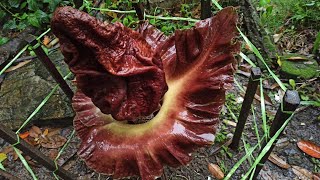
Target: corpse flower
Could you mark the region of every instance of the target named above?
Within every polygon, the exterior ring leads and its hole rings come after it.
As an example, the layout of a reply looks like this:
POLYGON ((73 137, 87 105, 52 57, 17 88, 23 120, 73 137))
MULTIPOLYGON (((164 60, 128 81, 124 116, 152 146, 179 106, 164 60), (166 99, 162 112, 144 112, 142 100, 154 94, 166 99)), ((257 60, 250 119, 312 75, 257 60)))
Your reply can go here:
POLYGON ((62 7, 55 11, 51 25, 54 33, 60 40, 61 49, 66 61, 76 78, 77 91, 73 99, 73 107, 76 113, 74 124, 76 131, 82 142, 78 154, 86 163, 89 167, 100 173, 111 175, 115 178, 120 178, 134 176, 140 176, 144 179, 154 179, 162 174, 164 165, 175 167, 186 164, 191 161, 191 153, 196 149, 213 143, 219 121, 218 117, 225 100, 225 92, 231 85, 235 61, 233 54, 239 52, 239 43, 232 41, 236 35, 236 26, 237 16, 234 8, 230 7, 223 9, 214 17, 196 23, 195 28, 184 30, 177 30, 174 35, 167 37, 157 29, 147 23, 141 24, 136 32, 119 23, 111 24, 104 23, 85 13, 69 7, 62 7), (149 120, 143 123, 135 121, 151 114, 155 116, 149 120))

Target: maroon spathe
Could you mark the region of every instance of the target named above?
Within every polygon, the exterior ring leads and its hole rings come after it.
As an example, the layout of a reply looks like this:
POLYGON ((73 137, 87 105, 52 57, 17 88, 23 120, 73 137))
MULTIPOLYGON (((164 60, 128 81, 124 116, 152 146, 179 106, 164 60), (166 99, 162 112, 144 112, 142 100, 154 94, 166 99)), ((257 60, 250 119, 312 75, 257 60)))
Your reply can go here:
POLYGON ((85 13, 70 7, 65 7, 56 9, 51 24, 54 33, 59 39, 63 55, 71 70, 76 76, 77 87, 85 94, 92 99, 93 103, 105 114, 111 114, 116 120, 134 120, 140 117, 149 115, 158 109, 160 101, 167 89, 162 68, 162 63, 160 57, 153 51, 148 43, 136 32, 126 27, 119 23, 111 24, 106 24, 85 13))
POLYGON ((78 153, 80 157, 84 159, 87 165, 98 172, 111 175, 115 178, 120 178, 139 175, 144 179, 154 179, 162 174, 164 165, 175 167, 186 164, 191 161, 191 153, 196 149, 213 143, 219 119, 219 114, 225 100, 225 90, 231 87, 235 61, 233 54, 238 53, 240 48, 239 43, 232 41, 237 35, 236 25, 237 17, 234 8, 230 7, 223 9, 214 17, 198 22, 195 27, 187 30, 177 30, 174 35, 167 37, 162 33, 146 22, 138 27, 137 32, 125 27, 121 23, 107 24, 101 22, 85 13, 69 7, 63 7, 55 11, 52 23, 53 31, 60 41, 61 49, 70 68, 76 77, 77 91, 73 99, 73 105, 76 115, 74 122, 75 128, 82 142, 78 153), (155 117, 146 123, 140 124, 128 124, 124 121, 120 122, 116 120, 128 120, 133 121, 140 117, 146 116, 159 110, 155 117))

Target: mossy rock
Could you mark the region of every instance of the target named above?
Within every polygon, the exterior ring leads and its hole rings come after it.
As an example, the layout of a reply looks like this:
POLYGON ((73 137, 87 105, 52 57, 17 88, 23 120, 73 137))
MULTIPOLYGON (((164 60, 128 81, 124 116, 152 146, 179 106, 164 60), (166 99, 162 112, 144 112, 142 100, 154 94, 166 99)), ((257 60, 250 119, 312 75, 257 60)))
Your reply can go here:
POLYGON ((299 77, 304 79, 308 79, 319 76, 319 71, 320 69, 318 64, 317 61, 311 58, 304 56, 296 54, 289 54, 284 56, 280 58, 281 64, 281 71, 286 77, 291 78, 295 78, 299 77))

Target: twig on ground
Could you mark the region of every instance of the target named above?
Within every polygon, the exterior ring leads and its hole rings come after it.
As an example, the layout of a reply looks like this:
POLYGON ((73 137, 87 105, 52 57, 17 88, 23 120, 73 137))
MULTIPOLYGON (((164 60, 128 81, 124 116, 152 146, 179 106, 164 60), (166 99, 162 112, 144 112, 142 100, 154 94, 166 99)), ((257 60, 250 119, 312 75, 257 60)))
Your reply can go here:
POLYGON ((10 173, 0 169, 0 177, 4 177, 5 179, 14 180, 21 180, 19 178, 11 174, 10 173))

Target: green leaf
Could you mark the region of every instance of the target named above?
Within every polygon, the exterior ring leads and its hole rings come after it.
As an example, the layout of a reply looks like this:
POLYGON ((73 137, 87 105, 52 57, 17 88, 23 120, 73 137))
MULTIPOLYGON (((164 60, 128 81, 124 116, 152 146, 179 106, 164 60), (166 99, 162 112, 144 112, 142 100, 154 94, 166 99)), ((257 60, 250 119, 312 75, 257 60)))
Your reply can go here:
POLYGON ((128 18, 125 17, 123 20, 123 24, 126 26, 128 26, 129 23, 128 18))
POLYGON ((40 21, 38 22, 44 23, 49 22, 49 19, 48 14, 47 14, 44 12, 40 10, 38 10, 34 13, 35 17, 40 21))
POLYGON ((10 39, 6 37, 0 37, 0 46, 8 42, 10 39))
POLYGON ((151 19, 149 20, 150 24, 155 25, 156 24, 156 20, 155 19, 151 19))
POLYGON ((28 22, 33 26, 38 27, 40 27, 42 23, 46 23, 49 22, 49 18, 47 14, 44 12, 40 10, 36 10, 33 14, 29 14, 28 18, 28 22))
POLYGON ((3 29, 6 29, 9 30, 7 29, 11 30, 17 28, 17 25, 15 19, 11 19, 13 20, 10 20, 6 23, 4 24, 3 29))
POLYGON ((28 2, 23 2, 20 7, 20 9, 24 9, 26 7, 27 3, 28 2))
POLYGON ((1 9, 0 10, 0 22, 1 22, 3 18, 7 15, 6 12, 1 9))
POLYGON ((293 79, 289 79, 289 83, 292 87, 294 90, 296 88, 296 84, 294 80, 293 79))
POLYGON ((260 0, 259 4, 260 4, 261 7, 263 7, 270 3, 271 0, 260 0))
POLYGON ((24 13, 21 17, 20 15, 20 20, 23 20, 28 18, 28 14, 26 13, 24 13))
POLYGON ((36 27, 40 27, 40 23, 36 16, 34 15, 30 15, 28 19, 28 21, 31 25, 36 27))
POLYGON ((35 11, 39 9, 39 8, 38 4, 36 0, 27 0, 28 5, 28 9, 32 11, 35 11))
POLYGON ((106 0, 105 2, 107 6, 110 6, 112 2, 110 1, 112 0, 106 0))
POLYGON ((268 6, 266 9, 266 15, 271 15, 273 8, 273 6, 268 6))
POLYGON ((20 4, 20 0, 9 0, 8 2, 10 6, 11 7, 18 8, 20 4))
POLYGON ((23 30, 27 27, 28 23, 28 21, 21 21, 17 26, 18 31, 19 30, 23 30))
POLYGON ((48 6, 51 12, 53 12, 56 8, 61 2, 63 0, 45 0, 42 2, 47 3, 48 3, 48 6))

